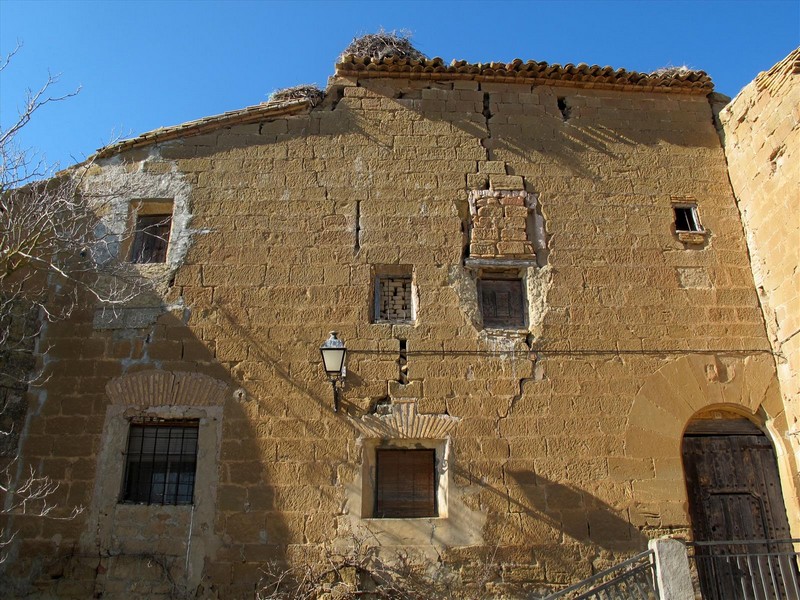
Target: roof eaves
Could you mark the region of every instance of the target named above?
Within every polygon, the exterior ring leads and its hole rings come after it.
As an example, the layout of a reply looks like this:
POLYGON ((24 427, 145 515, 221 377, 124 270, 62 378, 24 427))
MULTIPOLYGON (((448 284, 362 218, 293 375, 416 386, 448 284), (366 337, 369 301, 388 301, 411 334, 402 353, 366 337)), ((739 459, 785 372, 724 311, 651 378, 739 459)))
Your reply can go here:
POLYGON ((136 137, 120 141, 101 148, 88 160, 106 158, 127 150, 184 137, 199 135, 224 127, 246 124, 298 113, 312 106, 311 99, 304 98, 278 103, 264 103, 228 112, 146 132, 136 137))
POLYGON ((572 65, 562 65, 516 59, 510 63, 468 63, 464 61, 455 61, 446 66, 441 58, 415 60, 386 57, 379 59, 350 55, 341 57, 335 68, 337 75, 345 77, 366 78, 380 77, 391 78, 446 80, 473 80, 482 82, 515 83, 605 89, 682 93, 687 94, 707 94, 713 91, 713 83, 704 71, 689 71, 678 73, 651 74, 586 64, 572 65))

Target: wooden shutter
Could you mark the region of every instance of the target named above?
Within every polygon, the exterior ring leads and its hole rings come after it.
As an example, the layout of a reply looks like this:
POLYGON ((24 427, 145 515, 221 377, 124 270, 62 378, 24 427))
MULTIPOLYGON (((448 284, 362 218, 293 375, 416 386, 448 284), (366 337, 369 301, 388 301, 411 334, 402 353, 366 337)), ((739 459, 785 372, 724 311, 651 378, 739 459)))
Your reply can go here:
POLYGON ((518 279, 482 279, 481 284, 481 304, 484 327, 521 327, 525 325, 525 315, 523 305, 522 280, 518 279))
POLYGON ((138 217, 131 256, 131 261, 135 263, 161 263, 166 262, 171 226, 171 215, 149 215, 138 217))
POLYGON ((436 501, 435 450, 431 449, 412 450, 398 449, 378 449, 376 455, 376 504, 375 517, 386 518, 430 517, 437 516, 436 501))

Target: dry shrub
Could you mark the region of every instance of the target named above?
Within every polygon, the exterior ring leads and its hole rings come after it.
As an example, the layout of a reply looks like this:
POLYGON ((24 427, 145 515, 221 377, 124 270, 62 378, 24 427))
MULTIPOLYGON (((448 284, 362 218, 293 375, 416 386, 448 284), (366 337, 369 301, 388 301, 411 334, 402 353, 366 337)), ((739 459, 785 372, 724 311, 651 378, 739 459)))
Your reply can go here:
POLYGON ((477 577, 468 583, 461 581, 460 575, 441 564, 432 563, 421 556, 413 556, 407 552, 386 552, 362 539, 354 536, 348 546, 337 548, 327 546, 320 548, 308 548, 305 558, 296 566, 288 568, 278 563, 265 565, 256 600, 358 600, 364 598, 375 600, 420 600, 434 598, 441 600, 483 600, 493 596, 488 590, 497 574, 493 556, 488 556, 477 569, 477 577))

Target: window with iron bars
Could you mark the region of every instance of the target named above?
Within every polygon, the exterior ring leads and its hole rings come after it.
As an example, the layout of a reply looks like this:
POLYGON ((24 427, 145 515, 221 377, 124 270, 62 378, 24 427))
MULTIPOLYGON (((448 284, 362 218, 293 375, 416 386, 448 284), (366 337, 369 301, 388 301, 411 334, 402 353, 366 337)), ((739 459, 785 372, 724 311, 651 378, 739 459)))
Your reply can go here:
POLYGON ((193 503, 196 469, 199 420, 138 419, 131 422, 126 457, 126 461, 121 502, 169 505, 184 505, 193 503))

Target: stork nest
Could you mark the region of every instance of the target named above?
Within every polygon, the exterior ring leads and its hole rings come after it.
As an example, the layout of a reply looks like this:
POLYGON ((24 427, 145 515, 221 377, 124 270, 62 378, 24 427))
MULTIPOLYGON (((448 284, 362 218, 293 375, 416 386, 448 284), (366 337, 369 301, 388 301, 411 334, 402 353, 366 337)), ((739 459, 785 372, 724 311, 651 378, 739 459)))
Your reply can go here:
POLYGON ((344 51, 343 55, 353 55, 375 59, 381 59, 386 57, 405 58, 416 60, 423 60, 428 58, 413 46, 410 41, 411 33, 406 31, 393 31, 387 32, 382 30, 374 34, 368 34, 354 39, 344 51))
POLYGON ((686 75, 694 71, 694 69, 692 69, 686 65, 682 65, 678 66, 669 65, 664 67, 657 69, 651 72, 650 75, 655 76, 679 76, 686 75))
POLYGON ((270 103, 284 102, 294 100, 306 99, 310 100, 312 106, 318 105, 324 98, 325 92, 314 84, 304 84, 296 86, 280 89, 275 91, 270 94, 268 101, 270 103))

